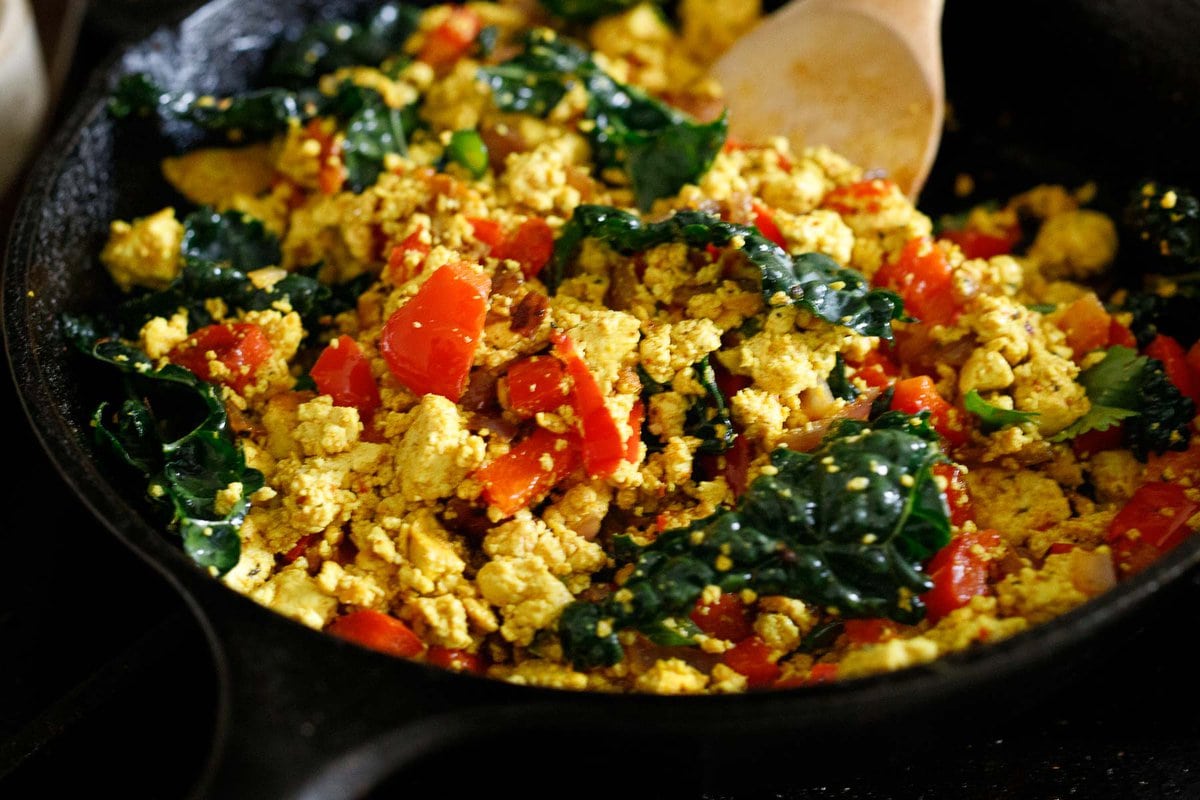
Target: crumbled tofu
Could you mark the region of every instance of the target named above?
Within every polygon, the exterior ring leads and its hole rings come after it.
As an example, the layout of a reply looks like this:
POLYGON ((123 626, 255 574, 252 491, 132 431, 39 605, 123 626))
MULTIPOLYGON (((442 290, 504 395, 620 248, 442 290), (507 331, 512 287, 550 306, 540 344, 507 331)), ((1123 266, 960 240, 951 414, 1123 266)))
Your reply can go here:
POLYGON ((519 558, 503 556, 489 561, 480 568, 476 580, 481 593, 486 600, 499 608, 504 621, 499 631, 506 640, 522 645, 529 645, 535 633, 556 621, 563 608, 575 599, 564 584, 550 572, 541 558, 532 556, 519 558))
POLYGON ((117 286, 128 293, 136 286, 152 289, 163 289, 178 276, 182 267, 181 248, 184 230, 182 224, 176 219, 174 208, 166 208, 154 214, 135 220, 131 223, 118 220, 111 223, 109 239, 100 257, 117 286))
POLYGON ((413 413, 413 421, 395 451, 395 467, 399 493, 411 500, 433 500, 450 496, 467 475, 483 463, 485 448, 483 439, 468 432, 454 403, 439 395, 429 394, 423 397, 413 413))

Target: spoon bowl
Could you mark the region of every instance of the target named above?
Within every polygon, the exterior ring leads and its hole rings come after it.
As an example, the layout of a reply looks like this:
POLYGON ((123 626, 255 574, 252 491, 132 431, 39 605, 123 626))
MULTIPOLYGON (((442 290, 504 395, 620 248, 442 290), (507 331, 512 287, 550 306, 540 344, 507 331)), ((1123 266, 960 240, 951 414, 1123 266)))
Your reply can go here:
POLYGON ((732 135, 753 142, 774 135, 785 135, 795 149, 825 144, 872 172, 885 174, 913 198, 920 192, 937 150, 944 117, 944 89, 939 31, 943 0, 797 0, 767 18, 733 45, 715 64, 711 73, 725 88, 732 135))

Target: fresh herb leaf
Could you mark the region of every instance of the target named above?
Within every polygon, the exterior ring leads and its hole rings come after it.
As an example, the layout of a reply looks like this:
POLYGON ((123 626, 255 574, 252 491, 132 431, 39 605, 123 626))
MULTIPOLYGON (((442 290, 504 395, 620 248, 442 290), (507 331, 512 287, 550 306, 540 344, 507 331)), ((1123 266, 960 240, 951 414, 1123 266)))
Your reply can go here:
POLYGON ((860 273, 840 266, 824 254, 808 253, 793 257, 761 234, 756 228, 725 222, 712 215, 692 210, 680 211, 660 222, 646 223, 631 213, 605 206, 579 205, 561 231, 551 260, 541 276, 551 292, 556 291, 585 238, 599 239, 620 254, 632 255, 669 242, 680 242, 694 248, 735 245, 761 273, 762 293, 769 306, 789 302, 828 322, 844 326, 864 335, 892 338, 891 321, 903 318, 903 305, 899 296, 891 291, 871 288, 860 273))
POLYGON ((249 507, 249 496, 263 486, 263 474, 245 464, 244 455, 229 428, 225 408, 215 388, 184 368, 170 364, 156 370, 145 353, 116 341, 103 339, 91 345, 91 356, 126 373, 126 398, 115 415, 108 404, 102 404, 92 417, 98 443, 147 476, 149 496, 168 508, 187 553, 197 565, 222 575, 236 565, 240 556, 239 528, 249 507), (225 513, 217 512, 218 494, 234 483, 242 486, 237 499, 225 513), (190 407, 200 409, 184 424, 180 436, 171 432, 180 427, 180 415, 190 407), (171 410, 169 422, 154 416, 155 405, 171 410))
POLYGON ((310 84, 323 75, 341 68, 360 65, 377 66, 390 56, 400 52, 405 42, 418 27, 420 8, 399 3, 388 2, 380 5, 365 23, 337 20, 314 23, 303 30, 298 37, 281 43, 272 55, 266 74, 271 83, 296 88, 310 84))
POLYGON ((1020 425, 1031 421, 1040 415, 1036 412, 1026 412, 1002 408, 988 403, 982 397, 977 390, 971 389, 964 397, 964 406, 967 411, 978 416, 985 432, 989 432, 1013 425, 1020 425))
POLYGON ((622 629, 656 630, 663 620, 685 618, 706 586, 714 585, 729 593, 748 588, 758 593, 795 597, 850 617, 887 617, 903 622, 917 622, 925 613, 920 597, 933 584, 921 570, 921 562, 949 542, 950 524, 945 498, 932 476, 931 467, 942 459, 927 413, 916 417, 889 411, 873 427, 857 421, 842 421, 816 450, 806 454, 780 448, 771 456, 775 474, 759 476, 733 510, 723 511, 683 528, 667 531, 639 550, 631 576, 610 599, 597 603, 575 602, 565 609, 558 626, 565 653, 578 668, 617 663, 623 654, 616 635, 622 629))
POLYGON ((483 68, 480 72, 493 91, 494 102, 502 110, 545 116, 559 103, 571 87, 581 82, 589 96, 584 115, 595 161, 602 170, 614 169, 625 173, 634 190, 639 207, 645 210, 657 199, 675 194, 681 187, 704 174, 723 145, 727 134, 726 116, 710 123, 699 123, 682 112, 637 89, 614 80, 593 61, 587 51, 547 30, 530 31, 522 53, 501 65, 483 68))

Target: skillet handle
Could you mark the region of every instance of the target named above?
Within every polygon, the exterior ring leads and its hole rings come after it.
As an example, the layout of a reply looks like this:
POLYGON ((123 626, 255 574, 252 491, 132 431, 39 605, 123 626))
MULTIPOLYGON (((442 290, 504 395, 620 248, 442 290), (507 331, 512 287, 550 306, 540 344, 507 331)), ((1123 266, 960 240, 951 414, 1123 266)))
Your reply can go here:
POLYGON ((358 797, 418 757, 466 737, 472 726, 467 720, 472 710, 496 701, 494 682, 453 674, 369 652, 286 621, 211 580, 200 579, 188 586, 191 604, 210 640, 220 683, 216 732, 210 761, 191 797, 227 800, 317 800, 358 797), (384 740, 387 747, 370 746, 384 740))

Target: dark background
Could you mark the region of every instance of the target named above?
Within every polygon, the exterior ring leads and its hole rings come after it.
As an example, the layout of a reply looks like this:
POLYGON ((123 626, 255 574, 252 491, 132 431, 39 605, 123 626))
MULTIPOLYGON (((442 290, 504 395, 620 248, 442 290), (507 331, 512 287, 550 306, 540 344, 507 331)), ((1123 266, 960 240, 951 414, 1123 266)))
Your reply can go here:
MULTIPOLYGON (((0 393, 9 429, 5 438, 3 565, 0 569, 0 798, 56 797, 85 784, 119 789, 126 797, 182 798, 203 768, 214 726, 216 676, 203 636, 184 605, 155 572, 123 548, 81 506, 45 459, 6 380, 0 393)), ((635 753, 621 765, 589 755, 588 741, 570 743, 570 757, 550 764, 508 742, 451 751, 395 779, 379 796, 420 791, 447 794, 447 769, 458 794, 492 793, 498 784, 487 768, 502 766, 530 796, 611 794, 735 798, 856 798, 886 800, 970 798, 1200 798, 1200 695, 1192 640, 1200 607, 1200 579, 1192 578, 1108 650, 1108 658, 1080 664, 1072 681, 1049 692, 1030 687, 1041 701, 1004 719, 946 718, 945 726, 956 746, 923 747, 896 730, 897 753, 870 751, 795 766, 794 779, 740 774, 680 775, 668 785, 637 784, 630 772, 654 753, 635 753)), ((1194 131, 1199 130, 1195 62, 1171 54, 1191 45, 1200 9, 1189 2, 996 3, 950 0, 946 21, 947 80, 957 125, 949 133, 925 197, 930 207, 945 211, 969 201, 953 198, 954 163, 971 163, 980 199, 1025 187, 1033 176, 1073 182, 1099 176, 1105 195, 1119 199, 1130 181, 1145 174, 1195 181, 1194 131), (1144 79, 1143 90, 1115 104, 1111 89, 1134 71, 1144 79), (1033 153, 1013 144, 1035 135, 1048 146, 1033 153), (1140 123, 1152 127, 1132 145, 1127 129, 1140 123)), ((120 40, 173 13, 166 0, 112 0, 93 4, 65 96, 68 102, 87 74, 120 40)), ((12 199, 0 205, 0 230, 7 230, 12 199)))

